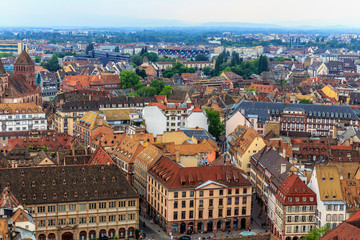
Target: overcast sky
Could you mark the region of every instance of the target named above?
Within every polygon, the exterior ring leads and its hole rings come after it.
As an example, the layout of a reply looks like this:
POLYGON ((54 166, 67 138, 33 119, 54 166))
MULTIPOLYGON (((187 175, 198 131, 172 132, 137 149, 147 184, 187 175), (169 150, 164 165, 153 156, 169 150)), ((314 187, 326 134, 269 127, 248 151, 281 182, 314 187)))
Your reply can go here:
POLYGON ((0 0, 0 26, 124 26, 145 25, 150 20, 170 20, 164 24, 173 25, 180 24, 175 21, 185 21, 192 24, 199 24, 207 22, 242 22, 263 23, 289 26, 310 25, 314 26, 345 25, 351 27, 360 27, 360 1, 352 0, 302 0, 298 1, 280 0, 30 0, 0 0), (140 21, 145 18, 147 21, 140 21))

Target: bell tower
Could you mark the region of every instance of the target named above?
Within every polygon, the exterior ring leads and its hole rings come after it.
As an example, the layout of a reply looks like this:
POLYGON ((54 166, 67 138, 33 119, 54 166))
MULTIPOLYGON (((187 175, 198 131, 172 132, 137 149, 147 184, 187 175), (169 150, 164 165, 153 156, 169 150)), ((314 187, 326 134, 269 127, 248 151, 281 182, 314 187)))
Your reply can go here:
POLYGON ((0 96, 2 96, 7 88, 8 86, 8 74, 6 72, 2 62, 0 58, 0 96))
POLYGON ((35 64, 30 57, 26 51, 27 50, 23 50, 23 51, 17 59, 16 63, 14 65, 14 75, 22 75, 25 79, 28 84, 32 86, 35 86, 35 64))

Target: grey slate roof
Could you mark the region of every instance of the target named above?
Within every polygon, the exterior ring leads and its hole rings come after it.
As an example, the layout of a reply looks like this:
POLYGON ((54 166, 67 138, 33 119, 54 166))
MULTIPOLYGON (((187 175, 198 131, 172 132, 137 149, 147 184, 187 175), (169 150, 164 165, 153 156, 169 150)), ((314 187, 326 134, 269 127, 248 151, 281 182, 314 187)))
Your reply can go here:
POLYGON ((357 136, 360 140, 360 134, 358 130, 351 126, 352 127, 347 128, 345 132, 342 134, 338 136, 339 142, 342 144, 347 140, 355 136, 357 136))
POLYGON ((182 128, 181 129, 188 137, 192 137, 193 135, 196 139, 200 140, 205 139, 207 140, 210 139, 214 139, 214 137, 207 131, 203 129, 199 130, 190 129, 182 128))
POLYGON ((278 186, 289 176, 291 172, 290 171, 291 164, 287 161, 280 155, 272 149, 267 149, 269 148, 265 147, 263 149, 253 156, 253 158, 257 160, 262 166, 270 172, 273 178, 272 182, 277 186, 278 186), (283 173, 281 173, 281 166, 282 164, 286 164, 286 171, 283 173))
POLYGON ((136 198, 138 197, 135 191, 126 180, 121 171, 116 165, 73 165, 69 166, 41 167, 22 168, 0 169, 0 189, 10 186, 11 191, 21 204, 31 205, 36 204, 63 203, 68 202, 94 201, 127 198, 136 198))
POLYGON ((331 119, 352 120, 360 120, 360 119, 351 107, 347 105, 343 106, 335 105, 306 104, 300 104, 272 102, 251 102, 243 100, 236 104, 235 104, 231 113, 230 117, 237 112, 243 110, 245 115, 245 116, 252 115, 258 115, 262 120, 258 122, 263 122, 271 116, 278 116, 287 108, 294 108, 298 109, 300 108, 304 110, 307 115, 311 118, 327 118, 331 119))

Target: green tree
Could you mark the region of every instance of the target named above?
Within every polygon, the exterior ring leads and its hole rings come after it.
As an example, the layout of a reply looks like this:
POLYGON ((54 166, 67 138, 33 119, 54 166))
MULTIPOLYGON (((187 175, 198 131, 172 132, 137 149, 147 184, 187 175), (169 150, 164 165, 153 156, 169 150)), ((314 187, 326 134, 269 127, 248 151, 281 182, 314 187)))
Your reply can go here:
POLYGON ((207 76, 211 76, 212 72, 212 68, 207 66, 208 67, 204 67, 203 69, 203 73, 207 76))
POLYGON ((196 54, 195 61, 208 61, 209 60, 208 56, 207 56, 203 54, 198 54, 197 56, 196 54))
POLYGON ((140 76, 137 75, 135 71, 124 71, 120 72, 120 81, 123 89, 127 89, 132 88, 136 90, 142 87, 140 79, 140 76))
POLYGON ((147 47, 143 47, 145 48, 142 48, 140 52, 140 56, 143 56, 147 51, 148 53, 147 47))
POLYGON ((0 53, 0 58, 10 57, 14 57, 14 54, 12 53, 0 53))
POLYGON ((324 236, 327 232, 331 230, 330 226, 327 224, 319 228, 313 228, 308 234, 301 237, 301 240, 315 240, 319 239, 324 236))
POLYGON ((219 112, 214 110, 208 109, 205 110, 209 121, 209 131, 213 136, 217 138, 218 137, 223 133, 225 129, 225 125, 221 123, 220 118, 219 112))
POLYGON ((257 74, 261 74, 262 72, 270 70, 268 68, 268 58, 265 56, 261 55, 258 60, 258 69, 257 74))
POLYGON ((147 57, 150 62, 157 62, 158 60, 158 55, 156 53, 152 52, 146 52, 142 55, 140 56, 144 57, 142 58, 147 57))
POLYGON ((40 63, 41 61, 40 57, 39 56, 35 56, 35 61, 36 63, 40 63))
POLYGON ((167 86, 166 85, 158 95, 166 95, 168 97, 172 91, 173 90, 172 86, 168 85, 167 86))
POLYGON ((154 87, 146 87, 144 86, 140 88, 135 92, 139 95, 138 96, 144 97, 148 97, 153 96, 157 94, 157 89, 154 87))
POLYGON ((137 65, 135 66, 138 66, 142 64, 143 62, 143 60, 141 56, 139 55, 133 55, 131 58, 131 62, 135 64, 137 65))
POLYGON ((240 58, 238 53, 234 51, 232 54, 231 62, 231 66, 234 67, 241 64, 242 60, 241 58, 240 58))
POLYGON ((304 104, 313 104, 313 102, 311 100, 307 99, 301 99, 300 98, 299 103, 304 104))
POLYGON ((279 62, 283 62, 286 60, 282 57, 278 57, 274 59, 276 60, 274 61, 279 62))
POLYGON ((159 94, 163 89, 165 85, 164 82, 158 80, 154 80, 150 83, 150 87, 152 87, 156 89, 156 94, 159 94))
POLYGON ((142 78, 146 78, 147 76, 146 71, 144 69, 138 70, 140 69, 136 69, 136 74, 140 76, 142 78))
POLYGON ((61 65, 60 67, 58 59, 56 56, 57 55, 53 55, 48 61, 42 63, 41 66, 48 70, 52 72, 54 72, 60 69, 61 69, 61 65))
POLYGON ((86 48, 85 50, 86 54, 89 54, 89 50, 90 51, 94 50, 94 46, 93 43, 89 43, 86 48))
POLYGON ((281 79, 280 82, 279 82, 281 86, 285 86, 289 83, 284 79, 281 79))

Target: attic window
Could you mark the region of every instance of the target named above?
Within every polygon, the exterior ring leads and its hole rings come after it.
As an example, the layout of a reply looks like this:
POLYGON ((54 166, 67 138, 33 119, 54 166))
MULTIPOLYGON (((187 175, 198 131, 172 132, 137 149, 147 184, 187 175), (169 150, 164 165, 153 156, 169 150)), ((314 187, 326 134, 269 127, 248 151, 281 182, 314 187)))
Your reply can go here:
POLYGON ((325 178, 322 178, 322 181, 325 181, 325 178))
POLYGON ((34 194, 33 197, 34 201, 36 198, 36 194, 34 194))
POLYGON ((85 168, 82 168, 82 172, 84 173, 85 172, 85 168))
POLYGON ((78 197, 78 193, 76 191, 74 194, 74 197, 78 197))
POLYGON ((96 183, 96 178, 93 178, 93 182, 96 183))
POLYGON ((41 174, 44 175, 44 170, 41 170, 41 174))
POLYGON ((95 196, 99 195, 98 194, 98 191, 96 189, 94 192, 95 196))
POLYGON ((24 171, 21 171, 21 176, 24 176, 24 171))
POLYGON ((46 199, 47 197, 45 193, 43 195, 43 199, 46 199))
POLYGON ((42 186, 45 186, 45 181, 42 181, 42 186))
POLYGON ((104 171, 104 167, 101 167, 101 171, 104 171))
POLYGON ((325 196, 325 199, 328 199, 328 196, 325 196))
POLYGON ((88 196, 88 191, 85 191, 85 196, 88 196))
POLYGON ((63 167, 62 169, 62 173, 65 173, 65 169, 63 167))
POLYGON ((35 187, 35 181, 32 181, 32 187, 35 187))
POLYGON ((26 195, 24 195, 22 196, 23 200, 26 200, 26 195))
POLYGON ((112 179, 112 182, 115 182, 115 177, 113 175, 112 179))
POLYGON ((102 179, 102 182, 106 182, 106 178, 104 176, 102 179))
POLYGON ((64 195, 65 198, 67 198, 67 192, 65 192, 64 195))
POLYGON ((64 178, 63 182, 64 186, 66 184, 66 180, 64 178))
POLYGON ((333 181, 333 179, 334 178, 330 177, 330 181, 333 181))
POLYGON ((52 182, 52 185, 55 185, 56 183, 56 181, 54 179, 52 182))
POLYGON ((55 192, 53 195, 53 198, 57 198, 57 194, 55 192))
POLYGON ((336 196, 334 194, 333 199, 336 199, 336 196))
POLYGON ((73 184, 76 184, 76 179, 73 179, 73 184))

